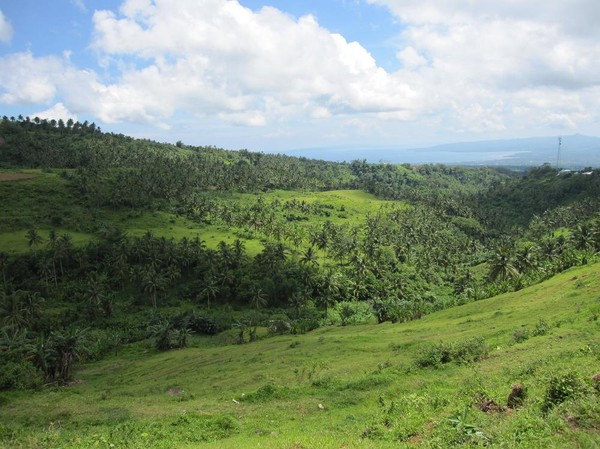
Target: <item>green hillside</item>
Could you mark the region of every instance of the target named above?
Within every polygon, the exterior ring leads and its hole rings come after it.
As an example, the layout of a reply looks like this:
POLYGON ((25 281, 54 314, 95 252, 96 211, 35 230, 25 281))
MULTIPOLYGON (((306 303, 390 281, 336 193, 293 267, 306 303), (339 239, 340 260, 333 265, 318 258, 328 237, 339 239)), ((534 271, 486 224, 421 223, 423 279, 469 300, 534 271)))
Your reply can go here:
POLYGON ((6 447, 86 448, 90 447, 257 448, 449 447, 463 445, 530 448, 598 447, 600 440, 600 398, 598 381, 590 380, 600 365, 600 264, 570 270, 535 287, 443 311, 409 323, 322 328, 306 335, 272 337, 247 345, 222 346, 210 340, 191 348, 159 354, 145 343, 130 346, 102 361, 81 365, 71 386, 30 393, 3 393, 0 414, 0 442, 6 447), (516 382, 527 390, 522 405, 507 409, 507 397, 516 382), (431 349, 443 346, 456 359, 445 364, 431 349))
POLYGON ((401 164, 337 163, 278 155, 161 143, 102 132, 93 124, 6 118, 0 120, 0 448, 104 448, 257 447, 290 449, 483 446, 505 448, 598 447, 598 382, 591 379, 599 370, 600 173, 596 170, 563 174, 547 166, 521 174, 500 169, 401 164))

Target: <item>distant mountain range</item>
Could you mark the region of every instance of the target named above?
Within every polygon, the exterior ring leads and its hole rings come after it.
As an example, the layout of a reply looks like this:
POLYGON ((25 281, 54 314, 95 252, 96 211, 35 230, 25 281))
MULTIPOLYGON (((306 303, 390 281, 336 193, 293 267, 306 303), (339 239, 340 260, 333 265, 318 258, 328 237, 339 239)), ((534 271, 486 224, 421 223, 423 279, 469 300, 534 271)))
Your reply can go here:
POLYGON ((454 165, 534 166, 538 166, 547 163, 564 168, 600 167, 600 138, 576 134, 562 137, 560 160, 558 158, 558 137, 540 137, 445 144, 424 148, 364 147, 337 147, 290 150, 281 152, 287 155, 334 161, 348 161, 365 159, 370 162, 409 163, 442 163, 454 165))

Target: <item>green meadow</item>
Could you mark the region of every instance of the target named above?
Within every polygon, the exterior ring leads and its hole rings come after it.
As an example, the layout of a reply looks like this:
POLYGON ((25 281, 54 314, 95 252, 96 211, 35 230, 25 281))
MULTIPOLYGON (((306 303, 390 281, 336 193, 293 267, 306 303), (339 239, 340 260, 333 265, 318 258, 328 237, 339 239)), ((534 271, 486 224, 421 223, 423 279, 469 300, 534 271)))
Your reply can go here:
MULTIPOLYGON (((6 199, 3 205, 3 216, 0 222, 0 239, 2 250, 8 253, 22 253, 30 250, 26 234, 29 229, 35 228, 46 242, 50 231, 69 235, 75 245, 82 245, 94 239, 105 228, 118 227, 132 237, 140 237, 149 232, 158 237, 179 240, 185 237, 190 239, 199 236, 209 248, 215 249, 220 242, 231 243, 239 238, 245 242, 248 254, 255 255, 260 252, 267 238, 259 232, 245 233, 242 228, 221 223, 209 223, 190 220, 174 211, 161 209, 152 211, 135 209, 124 209, 116 211, 110 208, 92 207, 72 189, 68 182, 56 173, 43 172, 39 170, 25 170, 18 173, 34 174, 35 178, 0 182, 0 198, 6 199)), ((275 190, 271 192, 258 194, 224 193, 211 193, 208 197, 217 204, 236 205, 240 207, 249 207, 260 199, 268 204, 279 204, 291 200, 324 207, 328 214, 313 215, 307 214, 306 221, 299 223, 302 233, 327 221, 335 224, 352 226, 364 223, 366 216, 393 206, 402 206, 400 202, 377 199, 374 195, 358 190, 344 190, 313 192, 275 190)), ((5 170, 0 173, 15 173, 5 170)), ((276 211, 281 219, 281 210, 276 211)))
POLYGON ((197 339, 189 348, 159 353, 145 342, 126 346, 104 360, 79 366, 72 384, 35 392, 4 392, 0 397, 0 441, 5 448, 142 448, 371 448, 479 446, 505 448, 595 448, 600 442, 600 401, 598 383, 590 380, 600 369, 600 264, 570 270, 534 287, 438 312, 412 322, 325 327, 304 335, 271 336, 247 345, 226 345, 223 340, 197 339), (430 350, 444 346, 466 347, 473 345, 481 356, 470 359, 468 351, 459 358, 444 363, 430 350), (519 407, 507 408, 507 397, 517 382, 527 391, 519 407), (565 395, 549 403, 549 389, 555 377, 564 380, 565 395), (485 404, 494 404, 491 410, 485 410, 485 404))

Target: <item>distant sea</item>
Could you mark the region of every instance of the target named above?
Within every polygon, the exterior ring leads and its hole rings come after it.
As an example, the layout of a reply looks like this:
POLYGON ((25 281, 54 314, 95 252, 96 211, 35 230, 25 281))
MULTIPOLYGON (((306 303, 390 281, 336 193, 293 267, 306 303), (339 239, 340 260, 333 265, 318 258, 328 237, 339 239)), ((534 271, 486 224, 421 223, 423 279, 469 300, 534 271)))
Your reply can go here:
POLYGON ((481 152, 436 150, 431 148, 409 149, 372 149, 313 148, 284 151, 280 153, 292 156, 338 162, 347 162, 364 159, 371 163, 395 163, 399 164, 406 163, 414 164, 437 163, 455 165, 481 165, 491 163, 498 165, 506 164, 511 165, 518 155, 526 152, 514 151, 481 152))
POLYGON ((545 163, 566 168, 600 167, 600 138, 576 134, 562 137, 559 155, 558 137, 539 137, 444 144, 425 148, 403 148, 368 146, 332 147, 297 149, 280 152, 292 156, 341 162, 365 159, 372 163, 382 162, 399 164, 404 163, 418 164, 429 163, 439 163, 453 165, 535 166, 539 166, 545 163))

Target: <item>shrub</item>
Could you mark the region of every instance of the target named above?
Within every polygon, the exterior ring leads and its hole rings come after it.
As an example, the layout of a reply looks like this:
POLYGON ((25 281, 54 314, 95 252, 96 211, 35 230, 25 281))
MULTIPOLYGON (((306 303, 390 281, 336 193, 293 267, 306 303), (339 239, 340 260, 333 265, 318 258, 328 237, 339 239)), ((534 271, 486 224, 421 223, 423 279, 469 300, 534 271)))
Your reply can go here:
POLYGON ((156 338, 155 343, 156 350, 163 351, 178 348, 182 348, 186 347, 191 333, 190 329, 177 329, 169 321, 164 323, 150 326, 148 330, 151 335, 156 338))
POLYGON ((173 318, 173 321, 176 326, 182 328, 186 328, 195 333, 203 335, 215 335, 228 327, 223 327, 223 324, 219 323, 217 319, 198 314, 196 311, 192 310, 184 313, 173 318))
POLYGON ((284 398, 287 394, 289 390, 285 387, 276 385, 272 383, 268 383, 258 388, 256 391, 241 396, 239 399, 241 401, 253 403, 260 402, 266 402, 275 399, 279 399, 284 398))
POLYGON ((482 337, 475 337, 471 339, 451 344, 442 342, 426 346, 422 348, 417 355, 416 364, 420 367, 437 367, 451 362, 455 362, 461 364, 475 362, 485 358, 489 353, 489 348, 482 337))
POLYGON ((540 320, 536 324, 532 332, 533 337, 534 336, 539 336, 546 335, 549 331, 550 327, 548 323, 542 318, 540 318, 540 320))
POLYGON ((507 406, 510 408, 516 408, 522 406, 527 396, 527 391, 526 387, 519 383, 513 385, 510 393, 507 399, 507 406))
POLYGON ((3 364, 2 368, 0 371, 0 391, 14 389, 32 389, 39 388, 43 382, 43 376, 29 360, 22 360, 18 361, 9 361, 3 364))
POLYGON ((342 326, 373 322, 373 313, 371 305, 364 301, 342 301, 337 303, 334 307, 329 309, 326 317, 323 321, 325 325, 340 325, 342 326))
POLYGON ((355 316, 356 312, 349 303, 345 302, 341 302, 343 303, 339 303, 339 307, 337 307, 340 318, 341 324, 343 327, 350 323, 350 320, 355 316))
POLYGON ((416 363, 418 366, 423 368, 428 367, 439 367, 440 365, 448 363, 452 361, 452 348, 451 344, 441 342, 438 344, 432 344, 421 348, 417 355, 416 363))
POLYGON ((530 338, 529 330, 525 328, 520 328, 522 329, 517 329, 513 334, 513 342, 516 343, 520 343, 530 338))
POLYGON ((547 411, 554 406, 562 403, 570 399, 580 396, 584 393, 586 388, 585 384, 576 372, 568 372, 568 373, 551 377, 548 382, 542 408, 547 411))
POLYGON ((285 315, 274 315, 268 323, 269 333, 276 335, 280 335, 288 333, 291 331, 292 327, 288 317, 285 315))
POLYGON ((455 344, 453 349, 452 356, 453 360, 459 363, 469 363, 478 361, 488 356, 489 352, 489 348, 482 337, 474 337, 474 338, 461 342, 455 344))

